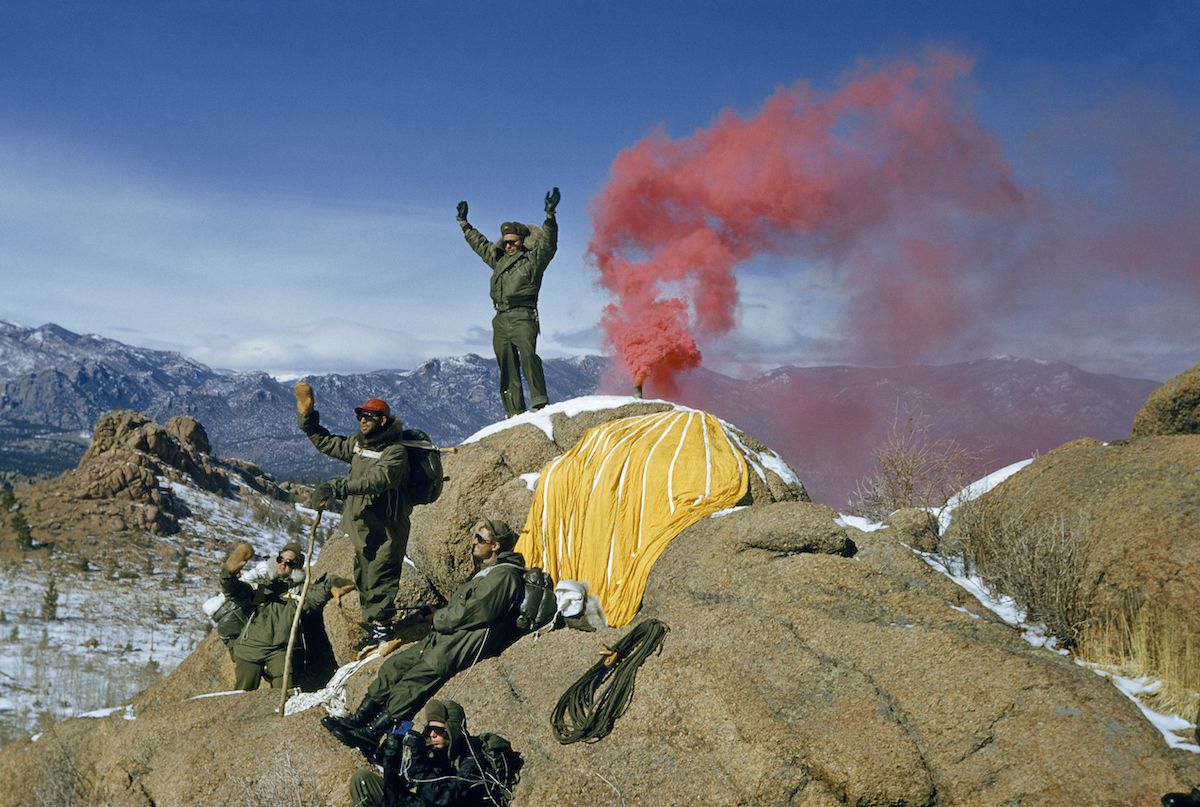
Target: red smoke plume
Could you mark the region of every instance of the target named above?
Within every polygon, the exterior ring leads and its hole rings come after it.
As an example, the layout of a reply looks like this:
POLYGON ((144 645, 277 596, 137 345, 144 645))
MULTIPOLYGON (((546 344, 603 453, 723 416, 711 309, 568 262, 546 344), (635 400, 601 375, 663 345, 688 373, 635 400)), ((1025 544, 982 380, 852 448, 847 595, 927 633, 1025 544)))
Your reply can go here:
POLYGON ((865 363, 919 359, 922 351, 963 328, 983 289, 966 281, 996 234, 996 223, 1022 214, 1023 200, 993 137, 981 129, 960 91, 971 62, 954 54, 933 51, 920 62, 902 61, 854 74, 837 92, 817 92, 804 82, 776 92, 752 118, 726 111, 708 128, 676 141, 657 131, 617 156, 610 180, 592 202, 593 237, 588 250, 600 272, 600 283, 617 297, 601 318, 607 339, 637 385, 651 375, 669 384, 677 373, 700 365, 698 344, 733 329, 738 295, 734 268, 759 253, 828 261, 849 296, 851 351, 865 363))

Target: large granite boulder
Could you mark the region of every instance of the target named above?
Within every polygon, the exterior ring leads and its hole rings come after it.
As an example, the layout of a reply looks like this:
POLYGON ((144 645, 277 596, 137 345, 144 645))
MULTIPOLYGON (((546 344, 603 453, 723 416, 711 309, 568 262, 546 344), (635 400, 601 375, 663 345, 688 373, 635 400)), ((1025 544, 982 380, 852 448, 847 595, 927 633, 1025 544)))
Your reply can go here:
POLYGON ((1133 438, 1170 435, 1191 435, 1200 434, 1200 364, 1166 382, 1152 393, 1136 416, 1132 428, 1133 438))

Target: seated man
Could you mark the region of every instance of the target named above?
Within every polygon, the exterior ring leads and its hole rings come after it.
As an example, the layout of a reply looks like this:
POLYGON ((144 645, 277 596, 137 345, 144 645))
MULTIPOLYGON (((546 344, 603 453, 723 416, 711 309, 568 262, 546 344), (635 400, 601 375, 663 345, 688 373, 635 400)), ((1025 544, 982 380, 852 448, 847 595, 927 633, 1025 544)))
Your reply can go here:
MULTIPOLYGON (((237 689, 250 691, 258 688, 261 679, 265 678, 272 688, 291 687, 283 681, 287 647, 304 579, 304 556, 299 544, 293 542, 285 545, 276 558, 274 578, 256 587, 240 579, 239 574, 253 554, 252 546, 245 543, 238 544, 220 569, 220 587, 226 598, 242 606, 249 617, 240 635, 231 643, 230 650, 235 666, 235 685, 237 689)), ((344 578, 323 576, 309 586, 302 608, 302 614, 319 612, 332 597, 340 597, 354 588, 353 582, 344 578)))
POLYGON ((352 804, 373 807, 415 807, 419 805, 442 807, 458 807, 481 802, 473 796, 481 794, 485 783, 481 750, 477 742, 466 731, 465 711, 454 701, 430 700, 425 711, 427 723, 423 734, 408 730, 401 741, 396 733, 384 740, 379 756, 382 775, 373 769, 359 769, 352 775, 349 786, 352 804))
POLYGON ((485 519, 476 527, 471 552, 479 567, 473 576, 456 591, 446 606, 432 613, 432 630, 425 639, 386 659, 355 714, 345 718, 326 716, 320 722, 344 744, 360 749, 369 758, 375 754, 381 738, 400 722, 406 731, 418 710, 445 682, 480 659, 498 654, 520 635, 514 623, 524 591, 524 558, 513 551, 518 535, 504 522, 485 519))

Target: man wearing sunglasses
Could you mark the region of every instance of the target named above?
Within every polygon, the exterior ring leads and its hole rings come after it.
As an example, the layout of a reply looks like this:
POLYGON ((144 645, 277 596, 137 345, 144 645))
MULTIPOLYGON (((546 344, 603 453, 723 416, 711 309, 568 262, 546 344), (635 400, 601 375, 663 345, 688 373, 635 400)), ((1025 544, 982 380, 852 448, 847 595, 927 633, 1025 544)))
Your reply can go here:
POLYGON ((403 444, 403 423, 383 400, 374 397, 355 409, 360 429, 356 435, 335 436, 320 424, 311 386, 303 381, 295 385, 299 427, 320 452, 351 465, 347 478, 332 478, 317 486, 312 497, 313 507, 319 507, 334 497, 345 500, 340 524, 356 548, 353 572, 360 599, 362 617, 368 631, 363 647, 377 645, 394 638, 395 601, 409 534, 412 505, 405 495, 405 486, 409 473, 408 454, 403 444))
MULTIPOLYGON (((299 544, 292 542, 285 545, 274 559, 274 574, 267 580, 256 586, 241 580, 239 574, 253 554, 252 546, 245 543, 238 544, 220 569, 220 587, 226 598, 238 604, 248 616, 245 626, 230 648, 235 668, 235 687, 240 690, 255 691, 264 678, 272 688, 284 687, 283 675, 286 664, 286 652, 295 613, 304 581, 304 555, 299 544)), ((343 578, 325 575, 309 586, 301 608, 302 614, 318 613, 330 599, 340 597, 354 588, 354 583, 343 578)))
POLYGON ((530 392, 530 404, 535 411, 547 406, 548 398, 541 360, 536 354, 536 342, 540 331, 537 303, 544 272, 556 253, 558 233, 555 212, 560 196, 558 187, 546 194, 544 207, 546 215, 541 232, 535 234, 529 226, 516 222, 506 222, 501 226, 501 241, 493 243, 467 222, 468 206, 466 201, 459 202, 457 219, 468 243, 492 270, 490 293, 496 313, 493 319, 493 345, 500 372, 500 392, 506 415, 510 418, 526 410, 521 377, 523 373, 530 392))
POLYGON ((351 804, 364 807, 378 807, 385 805, 442 805, 453 807, 488 803, 482 798, 486 791, 484 757, 478 741, 467 732, 465 711, 456 701, 430 700, 425 710, 426 728, 420 733, 410 730, 402 738, 394 733, 385 740, 379 755, 382 774, 372 768, 356 770, 350 781, 351 804), (405 761, 404 748, 409 751, 405 761))
POLYGON ((326 715, 320 722, 344 744, 360 749, 369 759, 374 757, 382 738, 398 726, 407 731, 415 714, 445 682, 480 659, 497 655, 520 635, 515 623, 524 587, 524 558, 513 550, 518 536, 507 523, 484 518, 475 528, 471 550, 478 569, 451 597, 447 605, 432 614, 432 629, 425 639, 385 659, 356 713, 344 719, 326 715))

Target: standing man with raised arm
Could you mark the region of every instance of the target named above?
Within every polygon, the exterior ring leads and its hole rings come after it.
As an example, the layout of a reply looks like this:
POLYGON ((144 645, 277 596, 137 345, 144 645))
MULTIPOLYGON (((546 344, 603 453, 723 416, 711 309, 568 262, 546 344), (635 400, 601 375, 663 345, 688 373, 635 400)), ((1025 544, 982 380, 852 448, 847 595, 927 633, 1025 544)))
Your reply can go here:
POLYGON ((299 427, 321 453, 350 464, 348 477, 330 479, 317 486, 312 497, 313 507, 319 507, 332 498, 344 499, 341 527, 355 545, 354 582, 359 592, 363 619, 368 631, 363 646, 377 645, 394 638, 395 600, 399 590, 399 579, 410 531, 411 504, 404 488, 409 476, 408 454, 403 444, 403 423, 383 400, 374 397, 355 409, 360 431, 350 436, 335 436, 321 425, 311 386, 302 380, 295 385, 299 427))
POLYGON ((536 352, 537 338, 540 332, 537 303, 544 273, 556 252, 558 234, 555 211, 561 196, 556 186, 546 197, 544 206, 546 217, 541 230, 516 222, 505 222, 501 227, 501 240, 493 243, 467 222, 468 206, 466 201, 458 202, 457 219, 468 243, 492 270, 490 293, 496 312, 493 322, 493 345, 500 372, 501 399, 507 416, 511 417, 526 411, 521 378, 522 372, 530 391, 530 404, 535 411, 549 403, 541 361, 536 352))

